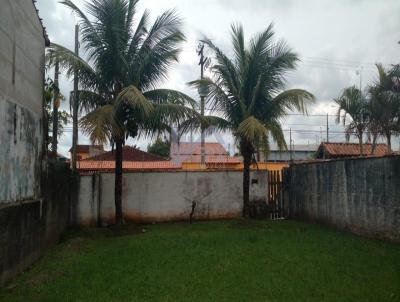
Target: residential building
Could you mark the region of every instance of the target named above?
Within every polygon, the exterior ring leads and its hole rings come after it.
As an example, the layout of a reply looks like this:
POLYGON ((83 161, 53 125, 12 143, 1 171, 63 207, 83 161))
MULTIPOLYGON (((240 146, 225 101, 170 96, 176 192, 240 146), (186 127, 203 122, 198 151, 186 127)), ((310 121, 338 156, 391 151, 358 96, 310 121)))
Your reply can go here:
MULTIPOLYGON (((316 158, 321 159, 330 159, 341 158, 356 157, 360 156, 361 152, 360 151, 360 147, 358 143, 329 143, 325 142, 321 143, 318 149, 316 158)), ((363 156, 384 156, 389 153, 388 148, 386 144, 377 144, 375 148, 374 152, 372 152, 372 144, 363 144, 363 156)))
POLYGON ((260 153, 260 161, 275 162, 280 162, 301 161, 310 160, 315 158, 317 149, 318 149, 318 145, 309 144, 305 145, 295 145, 291 146, 288 150, 281 150, 275 145, 271 146, 270 152, 266 158, 260 153))
MULTIPOLYGON (((205 168, 201 166, 201 142, 195 142, 191 143, 189 142, 182 142, 178 143, 171 143, 170 155, 171 161, 182 164, 183 169, 201 169, 205 168)), ((217 168, 236 169, 241 165, 242 161, 239 157, 230 156, 226 149, 225 149, 221 143, 207 142, 205 144, 205 158, 206 168, 210 169, 211 168, 217 168)))
MULTIPOLYGON (((103 146, 101 145, 77 145, 76 149, 77 159, 78 161, 81 160, 101 154, 105 152, 103 146)), ((69 151, 71 154, 71 159, 72 157, 72 147, 69 151)))

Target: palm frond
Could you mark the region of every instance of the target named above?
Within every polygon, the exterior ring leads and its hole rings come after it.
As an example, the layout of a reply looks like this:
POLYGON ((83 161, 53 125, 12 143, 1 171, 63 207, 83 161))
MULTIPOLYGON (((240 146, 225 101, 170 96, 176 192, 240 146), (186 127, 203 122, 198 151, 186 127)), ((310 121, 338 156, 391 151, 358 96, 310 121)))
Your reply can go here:
POLYGON ((141 112, 144 117, 149 116, 153 109, 153 106, 151 102, 149 102, 139 89, 133 85, 130 85, 122 90, 117 97, 115 101, 115 107, 118 111, 124 104, 136 110, 141 112))
POLYGON ((46 59, 48 64, 53 65, 58 62, 61 70, 66 70, 67 77, 72 78, 76 69, 78 72, 78 78, 80 83, 83 87, 90 88, 96 87, 101 85, 101 80, 97 75, 95 71, 85 60, 80 57, 75 55, 72 51, 58 44, 52 43, 47 51, 46 59))
POLYGON ((196 101, 189 96, 181 92, 175 90, 167 89, 154 89, 156 90, 152 90, 144 92, 143 95, 149 100, 157 104, 163 104, 167 103, 176 104, 184 106, 188 105, 193 109, 196 105, 196 101))
POLYGON ((81 118, 79 124, 84 134, 88 135, 90 139, 93 143, 97 143, 104 144, 112 140, 113 137, 123 137, 124 130, 121 124, 115 117, 115 110, 114 106, 110 105, 106 105, 98 108, 89 113, 81 118))

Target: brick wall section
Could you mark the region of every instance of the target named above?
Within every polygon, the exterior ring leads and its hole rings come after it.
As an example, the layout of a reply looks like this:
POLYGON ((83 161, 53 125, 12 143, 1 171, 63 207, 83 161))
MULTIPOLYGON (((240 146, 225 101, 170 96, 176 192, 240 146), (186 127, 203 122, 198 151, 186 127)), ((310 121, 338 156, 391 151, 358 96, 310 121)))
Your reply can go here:
POLYGON ((289 216, 293 218, 326 223, 341 229, 346 229, 358 234, 387 239, 400 242, 400 156, 390 156, 381 158, 367 158, 336 160, 323 162, 293 165, 285 171, 285 195, 290 200, 287 204, 289 216))
POLYGON ((61 234, 68 227, 70 203, 69 205, 71 180, 68 166, 64 164, 51 164, 43 177, 43 199, 25 201, 4 206, 0 208, 0 286, 2 286, 11 279, 28 267, 41 256, 48 247, 58 242, 61 234))

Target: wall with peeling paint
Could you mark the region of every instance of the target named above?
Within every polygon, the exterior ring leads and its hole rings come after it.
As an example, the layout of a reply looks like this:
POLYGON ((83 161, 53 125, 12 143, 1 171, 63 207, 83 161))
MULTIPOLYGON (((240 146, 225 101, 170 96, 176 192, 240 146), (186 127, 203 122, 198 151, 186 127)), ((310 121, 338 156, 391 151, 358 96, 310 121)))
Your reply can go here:
POLYGON ((9 204, 19 201, 40 198, 40 161, 42 150, 42 101, 45 41, 43 35, 43 30, 33 4, 31 0, 2 0, 1 4, 0 17, 0 145, 0 205, 9 204))
POLYGON ((322 162, 293 164, 286 170, 284 177, 285 187, 287 212, 291 218, 313 221, 329 224, 340 229, 349 230, 355 233, 375 237, 389 239, 400 243, 400 156, 388 156, 377 158, 357 158, 334 160, 322 162))
MULTIPOLYGON (((200 172, 180 171, 178 172, 146 172, 124 173, 123 178, 123 208, 125 220, 137 222, 162 222, 176 220, 188 220, 193 200, 196 204, 194 219, 202 219, 200 220, 239 217, 242 213, 242 171, 214 171, 200 172)), ((103 173, 89 176, 81 176, 77 193, 76 203, 73 207, 74 223, 78 225, 108 225, 113 223, 115 210, 114 203, 114 173, 103 173)), ((250 189, 250 200, 266 200, 267 192, 267 171, 251 172, 252 183, 250 189)))

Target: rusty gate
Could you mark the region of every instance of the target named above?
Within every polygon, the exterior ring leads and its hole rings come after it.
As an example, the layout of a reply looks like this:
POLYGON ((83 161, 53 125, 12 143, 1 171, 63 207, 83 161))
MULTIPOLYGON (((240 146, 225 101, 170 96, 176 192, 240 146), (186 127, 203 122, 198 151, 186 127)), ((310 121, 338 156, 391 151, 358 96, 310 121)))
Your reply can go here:
POLYGON ((268 194, 267 199, 269 211, 269 218, 274 220, 277 219, 281 219, 285 217, 284 208, 283 180, 283 170, 277 171, 268 171, 268 194))

